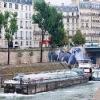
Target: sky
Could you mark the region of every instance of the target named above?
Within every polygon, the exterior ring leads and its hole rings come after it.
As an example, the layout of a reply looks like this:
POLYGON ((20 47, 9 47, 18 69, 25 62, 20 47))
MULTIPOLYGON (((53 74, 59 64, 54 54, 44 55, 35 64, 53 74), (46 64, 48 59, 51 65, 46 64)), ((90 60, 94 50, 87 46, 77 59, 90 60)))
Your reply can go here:
MULTIPOLYGON (((71 4, 71 0, 44 0, 48 3, 49 2, 54 5, 62 5, 60 4, 64 3, 64 5, 70 5, 71 4)), ((96 0, 99 1, 100 1, 100 0, 96 0)))
POLYGON ((62 5, 60 4, 64 3, 64 5, 70 5, 71 4, 71 0, 44 0, 48 3, 49 1, 51 4, 58 5, 62 5))

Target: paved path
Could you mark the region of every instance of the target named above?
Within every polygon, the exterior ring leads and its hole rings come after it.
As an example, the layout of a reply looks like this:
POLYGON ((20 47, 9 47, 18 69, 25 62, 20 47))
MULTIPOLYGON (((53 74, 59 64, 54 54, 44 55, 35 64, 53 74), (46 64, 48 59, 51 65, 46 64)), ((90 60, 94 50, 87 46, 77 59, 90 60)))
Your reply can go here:
POLYGON ((91 100, 100 100, 100 87, 94 95, 93 99, 91 100))

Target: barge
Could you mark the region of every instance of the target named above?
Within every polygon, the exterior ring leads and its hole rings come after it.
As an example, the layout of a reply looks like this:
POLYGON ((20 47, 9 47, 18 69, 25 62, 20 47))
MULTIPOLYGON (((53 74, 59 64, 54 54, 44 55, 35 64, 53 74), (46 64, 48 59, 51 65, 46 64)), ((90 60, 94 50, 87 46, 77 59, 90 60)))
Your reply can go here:
POLYGON ((60 88, 63 88, 69 86, 85 83, 89 81, 89 80, 88 76, 83 74, 84 75, 80 75, 77 73, 76 72, 63 70, 63 71, 47 72, 36 74, 32 74, 26 75, 22 73, 19 74, 11 80, 5 80, 1 86, 3 89, 4 87, 4 93, 16 93, 14 92, 21 94, 33 94, 41 92, 44 92, 60 88))

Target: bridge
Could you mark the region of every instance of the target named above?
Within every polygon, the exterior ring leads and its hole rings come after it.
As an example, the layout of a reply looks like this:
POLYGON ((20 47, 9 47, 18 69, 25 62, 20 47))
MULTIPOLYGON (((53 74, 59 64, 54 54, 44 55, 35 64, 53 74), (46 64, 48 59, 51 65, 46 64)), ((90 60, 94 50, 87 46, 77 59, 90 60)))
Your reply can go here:
POLYGON ((100 44, 96 41, 90 41, 92 42, 87 42, 84 46, 85 51, 91 59, 91 61, 92 59, 94 63, 98 63, 100 66, 100 44))

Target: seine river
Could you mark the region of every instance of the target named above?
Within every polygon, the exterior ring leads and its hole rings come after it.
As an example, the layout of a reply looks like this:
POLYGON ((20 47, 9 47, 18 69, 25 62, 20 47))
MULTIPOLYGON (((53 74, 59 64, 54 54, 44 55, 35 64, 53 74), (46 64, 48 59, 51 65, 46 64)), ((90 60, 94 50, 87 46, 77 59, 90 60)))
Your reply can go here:
POLYGON ((22 95, 14 93, 15 94, 5 94, 4 95, 3 90, 0 89, 0 100, 92 100, 92 98, 94 94, 100 86, 100 82, 98 81, 92 82, 92 81, 84 84, 73 86, 71 86, 66 88, 58 89, 51 91, 47 92, 39 93, 32 95, 22 95))

